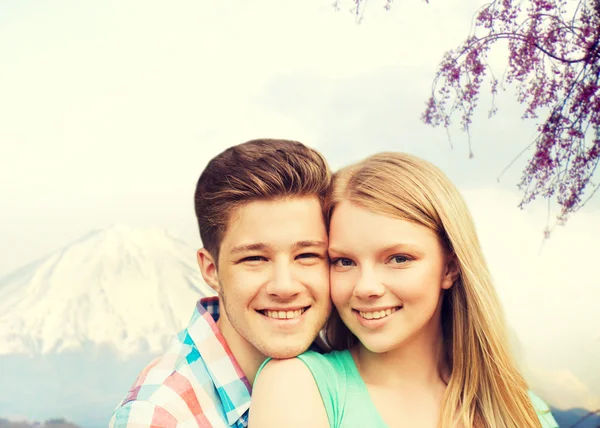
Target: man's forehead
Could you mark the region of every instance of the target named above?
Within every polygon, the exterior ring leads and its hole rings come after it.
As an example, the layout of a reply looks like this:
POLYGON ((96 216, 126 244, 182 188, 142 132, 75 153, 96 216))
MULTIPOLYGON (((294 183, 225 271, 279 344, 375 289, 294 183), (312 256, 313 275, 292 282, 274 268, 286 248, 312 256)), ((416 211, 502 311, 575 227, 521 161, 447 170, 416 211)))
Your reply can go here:
POLYGON ((289 248, 301 242, 327 242, 327 235, 320 202, 317 197, 294 197, 282 199, 249 202, 235 209, 231 214, 221 244, 220 252, 231 252, 235 247, 254 246, 254 248, 246 248, 257 250, 259 245, 283 248, 289 248))
POLYGON ((249 202, 239 206, 229 213, 227 225, 227 232, 246 223, 254 224, 267 223, 274 227, 280 224, 285 224, 293 222, 298 226, 317 226, 324 225, 324 218, 321 204, 317 197, 293 197, 289 198, 272 200, 261 200, 249 202))

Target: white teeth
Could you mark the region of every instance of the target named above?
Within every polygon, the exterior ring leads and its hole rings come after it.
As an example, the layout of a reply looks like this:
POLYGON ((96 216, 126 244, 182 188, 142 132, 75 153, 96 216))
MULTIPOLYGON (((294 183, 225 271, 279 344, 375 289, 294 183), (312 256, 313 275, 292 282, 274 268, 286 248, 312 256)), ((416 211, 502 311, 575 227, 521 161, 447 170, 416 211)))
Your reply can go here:
POLYGON ((394 308, 389 308, 385 310, 375 311, 367 311, 369 312, 359 311, 359 312, 361 316, 362 317, 366 319, 380 319, 390 315, 399 309, 400 308, 396 307, 394 308))
POLYGON ((305 310, 305 307, 304 309, 300 309, 292 311, 276 311, 266 310, 262 311, 263 314, 270 318, 279 319, 283 320, 284 319, 291 319, 296 318, 303 314, 305 310))

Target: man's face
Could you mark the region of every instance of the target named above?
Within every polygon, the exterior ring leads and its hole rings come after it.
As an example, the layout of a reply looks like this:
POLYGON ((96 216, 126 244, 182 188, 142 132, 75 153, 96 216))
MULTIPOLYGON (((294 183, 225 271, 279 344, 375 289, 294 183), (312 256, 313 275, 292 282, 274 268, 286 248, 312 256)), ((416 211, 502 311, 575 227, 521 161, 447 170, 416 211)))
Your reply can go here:
POLYGON ((287 358, 295 356, 305 351, 325 324, 331 308, 329 292, 329 267, 327 253, 327 236, 320 203, 317 197, 295 197, 271 201, 255 201, 242 206, 233 213, 220 247, 218 266, 218 277, 222 312, 219 324, 221 329, 237 333, 240 339, 257 349, 262 355, 278 358, 287 358))

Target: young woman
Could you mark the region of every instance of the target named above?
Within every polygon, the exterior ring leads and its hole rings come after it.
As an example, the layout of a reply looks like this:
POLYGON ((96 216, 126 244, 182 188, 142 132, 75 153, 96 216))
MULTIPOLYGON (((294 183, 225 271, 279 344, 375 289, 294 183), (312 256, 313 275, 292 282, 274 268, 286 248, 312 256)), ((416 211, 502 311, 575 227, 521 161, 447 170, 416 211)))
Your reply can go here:
POLYGON ((329 244, 331 297, 336 308, 327 326, 327 338, 335 351, 325 355, 307 352, 294 359, 266 362, 255 383, 250 414, 250 428, 291 427, 515 427, 558 427, 545 403, 529 391, 510 354, 501 307, 492 283, 468 209, 458 191, 441 171, 427 162, 407 154, 381 153, 336 173, 326 208, 329 224, 329 244))

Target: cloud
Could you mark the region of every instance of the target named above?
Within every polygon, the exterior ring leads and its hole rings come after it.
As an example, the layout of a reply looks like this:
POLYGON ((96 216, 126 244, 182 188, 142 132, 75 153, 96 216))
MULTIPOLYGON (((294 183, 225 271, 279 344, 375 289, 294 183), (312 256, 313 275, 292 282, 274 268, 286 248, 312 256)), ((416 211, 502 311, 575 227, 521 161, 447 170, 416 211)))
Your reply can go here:
POLYGON ((524 211, 515 207, 520 200, 518 194, 496 189, 462 189, 471 210, 488 263, 509 324, 514 330, 520 344, 522 357, 532 377, 532 382, 547 392, 564 381, 566 386, 557 390, 556 403, 592 403, 600 394, 600 370, 596 362, 600 360, 600 318, 597 311, 597 303, 600 299, 600 281, 597 274, 597 244, 600 240, 600 210, 586 209, 570 219, 566 226, 555 229, 550 238, 544 241, 543 232, 547 218, 547 209, 541 204, 535 204, 524 211), (549 373, 548 380, 543 382, 542 370, 549 373))
MULTIPOLYGON (((407 89, 430 80, 433 65, 448 47, 462 38, 477 2, 451 1, 434 6, 419 2, 398 2, 388 13, 374 1, 360 26, 345 9, 337 13, 328 1, 312 0, 303 2, 268 0, 250 3, 239 0, 211 4, 189 0, 167 5, 159 1, 109 1, 91 4, 68 0, 41 4, 29 1, 1 7, 0 67, 4 75, 0 82, 0 139, 11 155, 0 158, 0 207, 6 219, 0 230, 7 239, 1 249, 0 275, 51 251, 93 229, 120 222, 141 226, 166 227, 178 235, 197 236, 189 196, 200 171, 209 159, 224 148, 257 136, 281 136, 308 142, 331 155, 332 165, 344 160, 339 142, 349 134, 335 123, 356 121, 356 125, 347 128, 360 137, 351 152, 362 155, 372 141, 369 126, 378 105, 388 106, 390 114, 374 124, 393 139, 397 135, 388 131, 395 121, 393 111, 410 111, 417 120, 421 96, 404 96, 407 89), (332 91, 307 78, 305 87, 293 81, 298 90, 279 94, 333 126, 308 121, 296 110, 281 109, 262 102, 265 91, 281 89, 272 83, 282 76, 318 76, 332 91), (393 86, 379 86, 373 97, 360 90, 361 98, 344 97, 340 90, 351 92, 357 80, 378 78, 389 68, 408 70, 389 83, 396 87, 383 102, 381 96, 393 86), (335 86, 335 81, 349 82, 350 88, 335 86)), ((390 146, 385 138, 378 147, 390 146)))
POLYGON ((560 409, 583 408, 591 410, 595 410, 600 408, 600 395, 593 394, 585 383, 574 375, 571 371, 565 369, 559 370, 549 370, 539 367, 534 366, 526 372, 526 376, 532 389, 549 404, 560 409))

